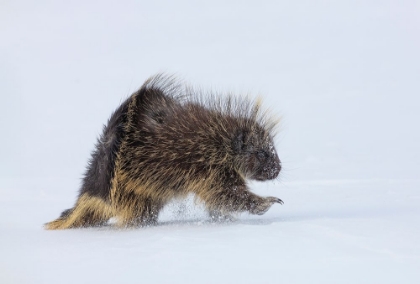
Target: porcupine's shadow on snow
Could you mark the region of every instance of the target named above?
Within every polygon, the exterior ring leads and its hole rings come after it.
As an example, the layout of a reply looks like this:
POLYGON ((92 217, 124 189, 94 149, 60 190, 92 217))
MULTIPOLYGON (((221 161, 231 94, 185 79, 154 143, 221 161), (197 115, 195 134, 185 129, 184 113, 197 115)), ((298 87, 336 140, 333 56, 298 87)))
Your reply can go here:
POLYGON ((150 227, 170 227, 175 226, 175 227, 208 226, 233 226, 244 225, 263 226, 270 225, 276 223, 292 222, 297 221, 308 220, 313 219, 317 219, 316 217, 304 216, 289 216, 285 217, 268 217, 256 218, 238 217, 237 219, 229 221, 216 221, 209 218, 180 219, 174 220, 170 220, 160 221, 155 225, 150 227))
POLYGON ((274 218, 268 219, 255 220, 245 219, 239 219, 232 221, 216 221, 209 219, 185 219, 181 220, 161 221, 153 227, 182 227, 207 226, 205 227, 212 226, 227 226, 248 225, 267 225, 278 222, 281 222, 281 219, 274 218))
POLYGON ((214 220, 209 217, 204 218, 187 218, 168 220, 164 220, 160 221, 155 225, 151 227, 165 227, 178 226, 176 227, 183 226, 227 226, 248 225, 268 225, 281 222, 291 221, 282 217, 276 217, 262 218, 258 219, 256 218, 236 217, 232 220, 214 220))
POLYGON ((409 213, 410 209, 404 210, 406 211, 397 208, 384 210, 380 208, 356 208, 340 209, 335 208, 327 210, 318 210, 290 213, 285 213, 279 216, 255 216, 244 214, 235 217, 235 220, 229 221, 217 221, 213 220, 209 217, 197 217, 189 218, 187 217, 179 219, 165 220, 159 221, 156 226, 160 227, 171 226, 229 226, 245 225, 264 226, 279 223, 302 222, 307 222, 316 220, 341 219, 351 219, 378 218, 390 216, 394 216, 400 214, 409 213))
MULTIPOLYGON (((130 230, 143 229, 166 228, 170 229, 172 227, 178 228, 183 227, 214 227, 239 226, 243 225, 252 226, 266 226, 281 223, 306 222, 315 220, 362 218, 367 218, 383 216, 383 214, 377 210, 326 210, 324 211, 310 211, 299 213, 287 213, 280 216, 255 216, 244 214, 245 215, 236 216, 234 220, 213 220, 208 216, 170 216, 170 219, 159 220, 157 224, 135 227, 126 229, 130 230)), ((112 222, 110 222, 95 229, 101 230, 114 230, 115 228, 112 222)), ((395 212, 389 211, 388 215, 394 215, 395 212)), ((205 213, 201 211, 201 215, 205 215, 205 213)))

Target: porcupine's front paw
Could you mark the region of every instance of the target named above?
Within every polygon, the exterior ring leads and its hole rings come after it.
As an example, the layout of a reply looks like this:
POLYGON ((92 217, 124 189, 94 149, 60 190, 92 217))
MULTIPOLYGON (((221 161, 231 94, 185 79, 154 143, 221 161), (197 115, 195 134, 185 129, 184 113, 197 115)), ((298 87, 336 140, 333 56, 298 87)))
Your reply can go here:
POLYGON ((261 215, 267 212, 270 207, 275 203, 283 204, 284 202, 280 199, 276 197, 267 197, 265 198, 260 198, 262 199, 258 201, 253 203, 249 211, 252 214, 261 215))

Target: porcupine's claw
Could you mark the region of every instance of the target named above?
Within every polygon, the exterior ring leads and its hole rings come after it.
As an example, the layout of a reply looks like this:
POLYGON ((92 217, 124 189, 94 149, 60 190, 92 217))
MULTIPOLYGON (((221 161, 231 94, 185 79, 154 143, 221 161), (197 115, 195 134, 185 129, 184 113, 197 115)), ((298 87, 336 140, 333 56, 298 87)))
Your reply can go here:
POLYGON ((281 200, 282 199, 277 198, 276 202, 282 205, 285 203, 281 200))
POLYGON ((283 204, 283 201, 280 199, 276 197, 265 197, 267 198, 263 198, 261 203, 256 204, 250 211, 251 214, 261 215, 267 212, 270 207, 275 203, 283 204))
POLYGON ((282 205, 285 203, 280 199, 276 197, 268 197, 267 199, 272 203, 278 203, 282 205))

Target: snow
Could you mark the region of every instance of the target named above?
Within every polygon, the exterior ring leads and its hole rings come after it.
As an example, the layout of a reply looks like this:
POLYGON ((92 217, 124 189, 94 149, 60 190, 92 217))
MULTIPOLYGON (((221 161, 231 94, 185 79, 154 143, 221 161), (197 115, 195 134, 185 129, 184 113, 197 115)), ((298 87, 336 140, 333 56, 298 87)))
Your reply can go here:
POLYGON ((0 93, 1 97, 0 228, 0 283, 340 283, 420 283, 420 162, 420 97, 420 37, 419 3, 412 1, 215 1, 204 3, 181 0, 177 1, 88 1, 7 1, 0 4, 0 93), (189 200, 172 204, 161 213, 159 226, 118 231, 109 227, 46 232, 41 226, 73 205, 87 159, 102 126, 118 104, 153 74, 162 71, 175 73, 185 80, 203 88, 262 96, 271 111, 282 116, 281 128, 276 140, 276 149, 282 161, 283 168, 278 181, 250 184, 256 194, 280 197, 286 204, 276 204, 263 216, 239 215, 237 221, 229 223, 211 223, 201 207, 189 200))

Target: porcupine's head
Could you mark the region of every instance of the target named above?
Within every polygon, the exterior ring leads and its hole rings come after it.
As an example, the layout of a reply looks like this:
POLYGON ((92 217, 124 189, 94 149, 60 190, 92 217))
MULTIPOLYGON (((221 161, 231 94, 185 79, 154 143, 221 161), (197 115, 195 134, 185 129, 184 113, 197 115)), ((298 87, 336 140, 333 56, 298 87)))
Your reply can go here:
POLYGON ((281 169, 281 163, 274 146, 273 139, 269 132, 261 126, 255 123, 253 126, 248 129, 244 128, 240 129, 234 136, 232 143, 232 147, 236 158, 236 162, 242 172, 247 178, 261 181, 275 179, 278 175, 281 169))
MULTIPOLYGON (((197 103, 206 108, 205 113, 211 114, 208 125, 208 133, 218 133, 223 138, 222 143, 226 148, 227 152, 220 151, 219 160, 225 161, 229 161, 231 167, 240 175, 245 179, 249 179, 261 181, 276 179, 281 169, 281 163, 274 146, 273 139, 278 122, 276 118, 271 116, 268 111, 261 110, 261 99, 254 100, 243 96, 228 95, 227 97, 217 97, 213 96, 197 103)), ((209 147, 211 154, 221 148, 213 147, 209 147)), ((219 157, 217 155, 206 155, 211 156, 219 157)), ((214 161, 218 159, 208 159, 214 161)))

